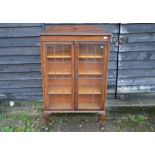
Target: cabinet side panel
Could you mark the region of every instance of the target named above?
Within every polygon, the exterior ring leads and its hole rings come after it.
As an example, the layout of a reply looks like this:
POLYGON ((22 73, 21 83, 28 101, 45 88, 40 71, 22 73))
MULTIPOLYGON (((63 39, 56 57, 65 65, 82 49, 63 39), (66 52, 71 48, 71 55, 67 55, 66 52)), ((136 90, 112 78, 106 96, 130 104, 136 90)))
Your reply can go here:
POLYGON ((48 103, 47 88, 47 83, 46 72, 47 74, 46 65, 46 49, 44 48, 46 48, 44 44, 42 42, 41 44, 41 63, 42 77, 42 81, 43 93, 44 103, 44 107, 47 112, 48 108, 48 103))

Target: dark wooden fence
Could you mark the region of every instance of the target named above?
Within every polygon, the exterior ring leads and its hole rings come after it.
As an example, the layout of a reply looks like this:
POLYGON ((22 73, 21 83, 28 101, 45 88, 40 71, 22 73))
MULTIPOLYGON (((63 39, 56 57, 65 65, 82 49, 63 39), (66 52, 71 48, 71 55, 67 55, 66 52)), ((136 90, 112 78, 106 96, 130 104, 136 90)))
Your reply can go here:
POLYGON ((120 38, 124 38, 125 42, 119 45, 118 67, 118 71, 117 92, 117 97, 120 98, 155 98, 155 44, 155 24, 120 24, 120 32, 119 36, 120 38))
MULTIPOLYGON (((120 43, 114 46, 111 41, 110 63, 109 66, 108 89, 108 99, 125 98, 132 98, 151 97, 155 97, 155 30, 155 24, 121 24, 95 24, 98 26, 103 28, 112 33, 112 37, 115 37, 120 43)), ((10 93, 15 96, 16 100, 35 100, 42 99, 42 82, 41 78, 40 55, 40 49, 39 36, 42 30, 52 24, 26 24, 0 24, 0 94, 10 93)))

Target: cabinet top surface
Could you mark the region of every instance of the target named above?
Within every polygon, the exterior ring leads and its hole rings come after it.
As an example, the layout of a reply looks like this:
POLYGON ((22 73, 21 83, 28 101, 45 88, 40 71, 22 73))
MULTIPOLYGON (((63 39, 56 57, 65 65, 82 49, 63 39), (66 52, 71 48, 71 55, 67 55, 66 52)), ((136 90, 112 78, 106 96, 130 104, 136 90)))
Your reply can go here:
POLYGON ((57 26, 52 26, 48 27, 45 31, 41 33, 41 36, 51 36, 55 35, 59 36, 68 35, 109 35, 111 34, 107 32, 102 28, 96 26, 90 25, 61 25, 57 26))

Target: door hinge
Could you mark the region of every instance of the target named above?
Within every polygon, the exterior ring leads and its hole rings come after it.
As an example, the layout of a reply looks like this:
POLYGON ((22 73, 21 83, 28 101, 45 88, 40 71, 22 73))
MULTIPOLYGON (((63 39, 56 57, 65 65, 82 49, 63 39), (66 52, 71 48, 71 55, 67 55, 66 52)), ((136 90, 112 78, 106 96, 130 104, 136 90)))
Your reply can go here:
POLYGON ((118 37, 111 37, 111 41, 113 45, 114 46, 118 46, 118 37))
POLYGON ((122 44, 127 43, 128 42, 128 38, 126 37, 119 37, 119 43, 122 44))
POLYGON ((118 46, 119 44, 123 44, 128 42, 128 38, 126 37, 118 37, 120 38, 116 37, 112 37, 111 40, 111 41, 113 45, 114 46, 118 46))

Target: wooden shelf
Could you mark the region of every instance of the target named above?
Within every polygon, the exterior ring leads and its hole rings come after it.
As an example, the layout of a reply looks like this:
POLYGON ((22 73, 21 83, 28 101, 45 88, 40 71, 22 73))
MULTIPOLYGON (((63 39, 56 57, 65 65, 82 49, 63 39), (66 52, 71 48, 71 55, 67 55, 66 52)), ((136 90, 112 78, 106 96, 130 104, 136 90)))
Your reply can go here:
POLYGON ((97 58, 95 59, 102 58, 104 57, 99 55, 94 56, 96 55, 79 55, 79 58, 92 58, 94 59, 97 58))
POLYGON ((63 95, 68 94, 70 95, 71 93, 71 87, 56 87, 56 90, 53 86, 53 88, 49 88, 48 94, 54 94, 52 95, 61 94, 65 94, 63 95))
POLYGON ((86 87, 80 87, 79 85, 78 94, 93 94, 91 95, 95 94, 93 95, 97 94, 101 94, 100 88, 95 87, 97 88, 89 87, 90 88, 86 87))
POLYGON ((71 75, 71 73, 64 72, 66 73, 60 72, 55 72, 57 73, 53 72, 49 72, 51 73, 48 73, 48 75, 53 75, 51 76, 58 75, 71 75))
POLYGON ((85 72, 81 72, 81 74, 79 71, 79 75, 85 76, 89 75, 87 76, 92 75, 102 75, 102 73, 100 72, 87 72, 89 73, 85 72))
POLYGON ((47 56, 47 58, 53 58, 51 59, 57 58, 61 58, 59 59, 66 58, 71 58, 71 56, 69 55, 63 55, 65 56, 61 55, 54 55, 56 56, 52 55, 48 55, 50 56, 47 56))

